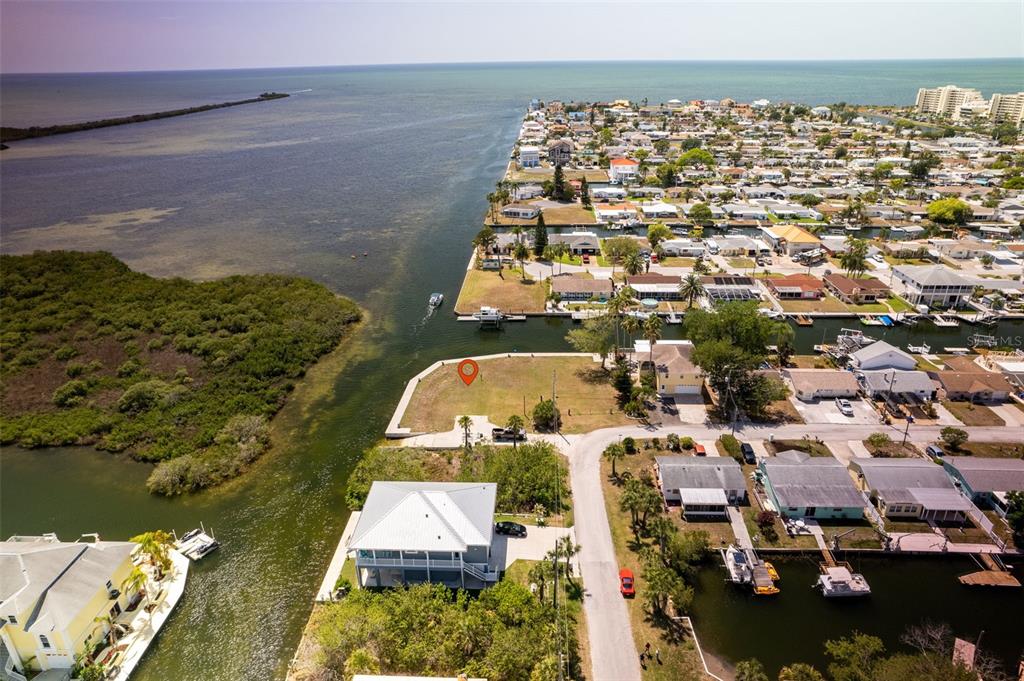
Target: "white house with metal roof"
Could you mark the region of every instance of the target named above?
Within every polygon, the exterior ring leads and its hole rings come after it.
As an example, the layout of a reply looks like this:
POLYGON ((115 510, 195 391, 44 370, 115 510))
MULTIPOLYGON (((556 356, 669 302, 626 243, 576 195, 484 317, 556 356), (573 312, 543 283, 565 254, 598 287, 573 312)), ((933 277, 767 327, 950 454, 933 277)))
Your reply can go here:
POLYGON ((436 582, 455 587, 478 589, 499 580, 499 567, 491 565, 496 483, 456 483, 376 481, 372 485, 347 548, 354 555, 358 586, 398 586, 413 582, 436 582))
POLYGON ((880 340, 850 354, 850 365, 862 371, 888 369, 913 370, 917 366, 917 362, 911 355, 888 343, 880 340))
POLYGON ((911 304, 944 307, 960 307, 972 293, 974 286, 973 281, 960 275, 943 265, 901 265, 893 268, 894 278, 903 284, 902 294, 911 304))
POLYGON ((667 505, 680 505, 685 517, 700 517, 725 516, 727 505, 737 505, 746 501, 747 491, 745 480, 739 463, 730 457, 708 457, 673 456, 655 458, 657 480, 667 505))
POLYGON ((972 502, 955 488, 943 468, 927 459, 910 457, 896 458, 858 458, 851 461, 851 469, 857 476, 861 488, 869 492, 882 515, 890 519, 912 518, 929 521, 950 522, 963 522, 973 507, 972 502))
POLYGON ((857 488, 845 467, 833 457, 812 457, 802 451, 788 450, 779 453, 775 456, 762 458, 759 462, 759 476, 763 483, 768 498, 780 515, 793 518, 810 517, 828 519, 863 519, 866 500, 857 488))
POLYGON ((1012 491, 1024 491, 1024 460, 1005 458, 989 458, 970 456, 945 456, 942 461, 943 466, 955 485, 974 501, 989 505, 1000 515, 1005 516, 1007 511, 1007 494, 1012 491))

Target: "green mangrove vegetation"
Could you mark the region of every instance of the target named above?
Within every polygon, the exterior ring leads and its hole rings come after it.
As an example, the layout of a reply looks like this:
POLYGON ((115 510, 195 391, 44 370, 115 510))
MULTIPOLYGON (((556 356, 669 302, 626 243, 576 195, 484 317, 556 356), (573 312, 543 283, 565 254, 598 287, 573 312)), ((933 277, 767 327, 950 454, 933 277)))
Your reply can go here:
POLYGON ((337 346, 361 314, 356 304, 311 281, 288 275, 241 275, 208 282, 155 278, 133 271, 109 253, 55 252, 0 257, 0 302, 3 324, 0 336, 0 442, 28 447, 89 445, 157 464, 147 483, 152 492, 171 495, 211 486, 237 475, 263 453, 269 442, 268 423, 312 363, 337 346))
POLYGON ((186 115, 246 104, 285 98, 289 96, 287 93, 265 92, 256 97, 246 99, 146 114, 142 114, 61 125, 45 126, 33 126, 26 128, 0 127, 0 141, 7 142, 83 131, 149 121, 186 115))

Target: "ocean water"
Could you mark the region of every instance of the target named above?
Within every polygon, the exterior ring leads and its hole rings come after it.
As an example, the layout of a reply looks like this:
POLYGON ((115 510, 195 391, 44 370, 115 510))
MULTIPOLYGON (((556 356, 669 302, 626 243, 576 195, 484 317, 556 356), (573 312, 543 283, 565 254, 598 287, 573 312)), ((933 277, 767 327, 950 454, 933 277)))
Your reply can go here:
MULTIPOLYGON (((563 349, 567 323, 538 319, 495 334, 457 323, 449 316, 468 258, 468 247, 485 211, 485 195, 503 172, 524 108, 531 98, 664 100, 726 96, 807 102, 911 103, 918 87, 953 82, 986 92, 1024 90, 1024 61, 955 62, 530 64, 339 68, 0 77, 0 120, 4 126, 48 125, 238 99, 271 90, 293 93, 292 97, 190 116, 16 143, 0 154, 0 249, 8 253, 57 248, 111 251, 137 269, 161 276, 208 278, 234 273, 271 271, 302 274, 356 299, 368 310, 368 321, 346 348, 342 370, 314 372, 310 400, 290 405, 278 419, 276 448, 245 477, 222 489, 178 500, 154 499, 142 487, 148 468, 87 450, 5 451, 0 464, 0 535, 54 531, 68 538, 94 531, 115 540, 158 526, 183 531, 202 521, 216 530, 224 549, 194 567, 185 597, 135 677, 139 680, 283 678, 311 606, 311 601, 348 515, 342 501, 345 479, 362 451, 377 442, 407 379, 437 359, 474 353, 563 349), (449 301, 440 313, 426 317, 426 297, 436 289, 449 301)), ((971 597, 944 583, 935 585, 942 597, 967 600, 955 610, 957 631, 972 635, 1001 615, 970 608, 971 597)), ((816 611, 808 611, 799 636, 814 640, 816 611)), ((742 632, 722 652, 741 656, 742 632)), ((1020 652, 1009 646, 999 652, 1009 660, 1020 652)))

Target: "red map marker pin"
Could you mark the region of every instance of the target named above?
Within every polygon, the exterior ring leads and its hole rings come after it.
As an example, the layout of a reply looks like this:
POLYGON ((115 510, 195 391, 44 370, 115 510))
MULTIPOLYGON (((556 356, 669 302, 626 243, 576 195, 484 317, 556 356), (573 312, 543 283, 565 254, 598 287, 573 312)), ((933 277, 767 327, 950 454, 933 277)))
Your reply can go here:
POLYGON ((471 359, 465 359, 459 363, 458 368, 459 375, 463 382, 468 386, 474 381, 479 371, 478 363, 471 359))

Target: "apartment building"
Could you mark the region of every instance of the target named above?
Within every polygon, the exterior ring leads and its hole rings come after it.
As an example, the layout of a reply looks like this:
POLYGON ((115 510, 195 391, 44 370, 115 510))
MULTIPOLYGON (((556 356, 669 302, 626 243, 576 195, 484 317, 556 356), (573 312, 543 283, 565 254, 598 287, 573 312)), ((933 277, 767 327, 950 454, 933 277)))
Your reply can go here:
POLYGON ((960 88, 954 85, 949 85, 936 88, 919 88, 916 100, 916 107, 918 112, 945 116, 958 121, 961 111, 961 107, 965 104, 975 101, 984 100, 979 90, 968 88, 960 88))
POLYGON ((1011 122, 1019 126, 1024 122, 1024 91, 1012 94, 993 94, 988 109, 988 116, 991 121, 996 122, 1011 122))

